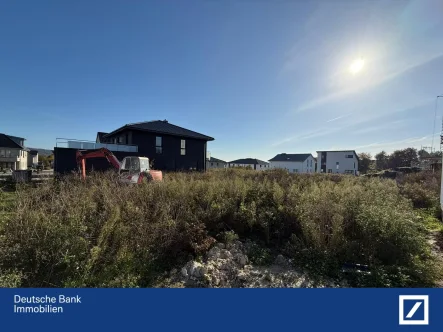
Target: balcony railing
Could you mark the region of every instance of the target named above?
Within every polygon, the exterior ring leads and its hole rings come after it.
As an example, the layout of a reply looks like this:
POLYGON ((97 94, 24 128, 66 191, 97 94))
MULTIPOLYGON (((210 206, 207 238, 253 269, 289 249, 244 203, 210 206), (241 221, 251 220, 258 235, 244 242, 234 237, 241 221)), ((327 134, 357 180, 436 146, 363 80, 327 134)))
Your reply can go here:
POLYGON ((107 143, 97 143, 93 141, 80 140, 72 139, 60 138, 56 138, 56 147, 68 148, 72 148, 82 150, 92 150, 96 149, 105 148, 111 151, 130 152, 138 152, 138 146, 136 145, 113 144, 107 143))

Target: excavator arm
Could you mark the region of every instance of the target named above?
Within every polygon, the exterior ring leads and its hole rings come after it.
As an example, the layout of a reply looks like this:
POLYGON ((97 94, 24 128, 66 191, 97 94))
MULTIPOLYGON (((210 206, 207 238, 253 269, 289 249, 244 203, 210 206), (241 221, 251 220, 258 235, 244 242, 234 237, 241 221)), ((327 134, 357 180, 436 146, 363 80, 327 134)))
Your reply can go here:
POLYGON ((113 165, 119 171, 121 167, 120 163, 113 153, 109 150, 105 148, 101 148, 101 149, 93 151, 90 151, 82 153, 81 151, 77 151, 76 156, 77 162, 79 166, 81 169, 82 178, 85 179, 86 177, 86 169, 85 160, 89 158, 93 158, 102 157, 106 158, 112 166, 113 165))

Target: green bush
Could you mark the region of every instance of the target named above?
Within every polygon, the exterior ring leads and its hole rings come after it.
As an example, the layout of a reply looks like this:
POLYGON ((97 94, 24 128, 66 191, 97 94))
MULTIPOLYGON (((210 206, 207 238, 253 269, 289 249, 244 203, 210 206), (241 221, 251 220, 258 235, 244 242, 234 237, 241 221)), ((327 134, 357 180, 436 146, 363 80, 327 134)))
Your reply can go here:
POLYGON ((181 265, 192 256, 203 255, 223 234, 223 241, 244 240, 249 239, 260 245, 252 256, 258 263, 270 262, 272 252, 284 251, 293 257, 295 263, 321 275, 340 277, 341 266, 345 263, 360 263, 370 265, 371 276, 356 280, 352 285, 363 286, 429 286, 438 278, 436 266, 425 237, 425 232, 408 199, 402 196, 394 181, 384 181, 344 176, 316 174, 297 175, 282 171, 258 172, 240 169, 229 169, 200 173, 166 173, 163 182, 132 186, 121 185, 112 174, 93 174, 84 182, 72 176, 60 181, 44 183, 37 188, 21 187, 17 190, 15 208, 0 225, 0 271, 11 271, 27 278, 15 278, 21 287, 148 287, 153 285, 171 269, 181 265))
POLYGON ((411 200, 415 208, 431 210, 429 211, 436 217, 440 219, 441 218, 440 197, 440 190, 441 176, 440 172, 422 172, 418 173, 405 175, 403 179, 399 183, 400 191, 402 195, 411 200))

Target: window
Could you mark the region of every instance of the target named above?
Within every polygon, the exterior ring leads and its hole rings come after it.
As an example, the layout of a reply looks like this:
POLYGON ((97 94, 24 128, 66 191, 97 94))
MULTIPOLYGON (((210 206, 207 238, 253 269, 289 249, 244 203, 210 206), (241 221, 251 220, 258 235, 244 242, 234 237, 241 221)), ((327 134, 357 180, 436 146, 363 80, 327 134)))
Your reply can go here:
POLYGON ((296 173, 299 171, 297 169, 293 169, 293 172, 296 173))
POLYGON ((5 157, 5 150, 0 150, 0 157, 5 157))
POLYGON ((122 136, 121 135, 118 139, 118 143, 120 144, 124 142, 124 137, 122 136))
POLYGON ((162 137, 157 136, 156 139, 156 153, 158 154, 162 154, 162 137))
POLYGON ((345 170, 345 174, 354 174, 354 171, 352 170, 345 170))
POLYGON ((328 173, 332 173, 332 169, 328 169, 328 173))
POLYGON ((345 158, 353 159, 351 158, 353 158, 353 154, 349 154, 351 155, 348 154, 344 156, 346 157, 345 158))
POLYGON ((213 163, 211 161, 211 166, 213 166, 213 163))
POLYGON ((149 160, 147 159, 140 159, 140 170, 143 171, 148 171, 149 169, 149 160))
POLYGON ((182 139, 181 142, 181 155, 185 155, 186 153, 186 141, 182 139))
POLYGON ((6 150, 6 157, 11 157, 11 150, 6 150))
POLYGON ((314 166, 313 165, 313 160, 311 158, 310 163, 310 167, 314 166))

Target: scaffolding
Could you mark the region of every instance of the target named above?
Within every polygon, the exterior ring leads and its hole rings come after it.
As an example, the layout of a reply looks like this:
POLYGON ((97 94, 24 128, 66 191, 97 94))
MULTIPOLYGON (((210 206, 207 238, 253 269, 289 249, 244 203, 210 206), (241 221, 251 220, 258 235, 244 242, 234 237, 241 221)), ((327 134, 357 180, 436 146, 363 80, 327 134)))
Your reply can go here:
MULTIPOLYGON (((415 162, 411 163, 411 167, 415 167, 418 168, 423 171, 434 171, 441 170, 442 164, 442 158, 433 154, 437 151, 431 147, 423 146, 422 145, 420 151, 425 151, 426 153, 427 151, 426 156, 420 156, 418 162, 415 162)), ((442 146, 443 140, 443 136, 441 136, 441 142, 440 146, 442 146)))

